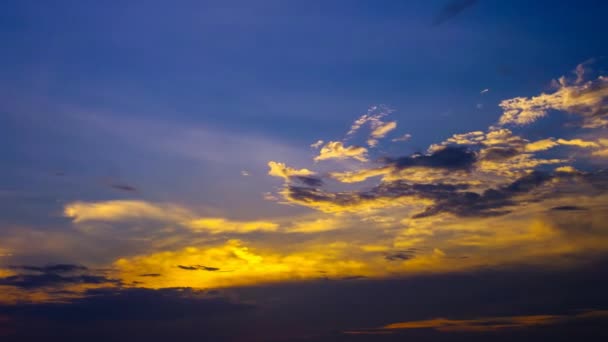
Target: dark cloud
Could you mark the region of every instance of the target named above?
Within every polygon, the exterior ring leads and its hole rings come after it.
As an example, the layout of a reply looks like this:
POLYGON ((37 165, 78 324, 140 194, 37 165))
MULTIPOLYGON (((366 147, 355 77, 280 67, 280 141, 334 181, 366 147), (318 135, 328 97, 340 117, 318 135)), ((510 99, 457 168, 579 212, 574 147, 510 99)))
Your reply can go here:
POLYGON ((186 288, 173 288, 156 290, 137 288, 106 288, 87 291, 84 297, 53 303, 23 304, 0 306, 0 316, 4 315, 11 318, 15 332, 0 340, 4 341, 165 341, 169 340, 192 341, 234 341, 234 336, 240 334, 240 330, 235 330, 237 323, 249 322, 256 306, 241 303, 222 297, 208 295, 204 292, 186 288))
POLYGON ((450 170, 465 169, 469 169, 476 160, 476 154, 465 147, 459 146, 449 146, 430 154, 415 154, 410 156, 393 159, 389 158, 384 159, 385 163, 393 165, 398 168, 419 167, 424 167, 450 170))
POLYGON ((340 280, 347 280, 345 281, 353 280, 357 280, 368 279, 368 277, 359 275, 354 275, 352 276, 348 276, 340 278, 340 280))
POLYGON ((590 173, 576 174, 562 172, 550 173, 539 171, 534 171, 502 187, 488 189, 480 193, 468 191, 469 185, 465 184, 444 184, 440 183, 414 184, 402 180, 390 182, 384 182, 379 185, 368 190, 360 191, 329 192, 322 189, 291 185, 287 186, 286 190, 287 197, 291 200, 304 203, 319 204, 326 203, 346 207, 378 199, 396 199, 404 197, 416 197, 434 200, 435 204, 428 207, 423 211, 412 218, 419 218, 431 216, 441 213, 450 213, 461 217, 476 216, 484 217, 508 214, 512 209, 508 207, 517 205, 521 200, 519 196, 528 194, 526 201, 541 201, 549 196, 556 197, 561 195, 560 185, 571 189, 563 193, 575 191, 584 185, 597 194, 608 191, 608 171, 602 171, 590 173), (554 186, 550 194, 535 190, 550 183, 554 186))
POLYGON ((414 258, 417 252, 417 249, 413 248, 409 249, 385 254, 385 259, 388 261, 405 261, 414 258))
POLYGON ((9 266, 13 270, 21 271, 21 273, 6 277, 0 278, 0 285, 12 286, 25 289, 31 289, 49 287, 57 287, 72 284, 108 284, 121 285, 120 281, 108 278, 103 275, 97 274, 84 266, 68 264, 54 264, 56 265, 36 266, 27 265, 9 266))
POLYGON ((126 184, 116 183, 112 183, 114 184, 110 184, 109 186, 114 189, 127 192, 136 192, 138 191, 136 187, 126 184))
POLYGON ((66 273, 80 271, 86 271, 89 269, 86 267, 81 265, 67 264, 53 264, 49 265, 43 266, 19 265, 13 265, 9 266, 10 269, 28 271, 38 272, 45 273, 66 273))
POLYGON ((65 276, 53 273, 44 273, 42 274, 26 274, 16 275, 0 278, 0 285, 12 286, 25 289, 29 289, 58 286, 72 284, 114 284, 119 285, 120 281, 97 275, 83 275, 65 276))
POLYGON ((215 267, 211 267, 200 265, 189 265, 191 266, 178 265, 177 267, 184 270, 194 271, 196 270, 211 271, 211 272, 220 270, 220 268, 215 267))
POLYGON ((473 6, 477 3, 477 0, 449 0, 441 9, 438 13, 433 21, 432 25, 436 26, 440 25, 454 17, 463 11, 473 6))
POLYGON ((359 192, 340 192, 334 193, 315 188, 306 187, 302 186, 288 185, 286 189, 289 197, 295 200, 306 202, 320 202, 333 203, 344 206, 356 203, 361 200, 359 192))
POLYGON ((513 157, 521 153, 519 149, 511 147, 491 147, 483 150, 482 154, 480 159, 491 161, 496 161, 508 159, 513 157))
POLYGON ((147 273, 145 274, 141 274, 138 276, 143 277, 159 277, 162 275, 158 273, 147 273))
POLYGON ((290 180, 294 180, 307 186, 312 187, 318 187, 323 185, 323 182, 321 178, 310 176, 292 176, 291 175, 290 180))
POLYGON ((426 217, 438 214, 444 212, 451 213, 460 216, 495 216, 507 214, 510 210, 503 210, 504 207, 517 204, 513 199, 516 195, 530 192, 550 180, 555 178, 556 176, 538 171, 533 172, 520 178, 508 185, 497 189, 489 189, 480 194, 473 192, 461 192, 425 193, 420 195, 434 199, 436 204, 427 208, 425 211, 414 216, 414 218, 426 217))
POLYGON ((566 206, 560 206, 552 207, 551 210, 556 211, 582 211, 587 210, 587 208, 578 206, 568 205, 564 205, 566 206))

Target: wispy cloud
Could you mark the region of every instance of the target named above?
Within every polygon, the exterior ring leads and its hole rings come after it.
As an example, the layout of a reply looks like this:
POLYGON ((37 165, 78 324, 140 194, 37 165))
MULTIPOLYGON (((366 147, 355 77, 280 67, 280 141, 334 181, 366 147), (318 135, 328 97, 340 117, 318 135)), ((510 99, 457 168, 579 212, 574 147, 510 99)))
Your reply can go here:
POLYGON ((442 24, 456 16, 465 10, 473 6, 477 3, 477 0, 449 0, 441 9, 437 14, 433 21, 433 26, 437 26, 442 24))
POLYGON ((508 329, 524 328, 528 327, 558 324, 574 320, 583 320, 593 318, 597 318, 608 319, 608 311, 598 310, 593 310, 569 315, 537 315, 486 317, 470 319, 456 319, 438 318, 426 320, 412 321, 393 323, 377 329, 372 329, 356 331, 346 331, 345 334, 376 334, 389 333, 392 331, 415 329, 432 329, 444 332, 484 332, 508 329))

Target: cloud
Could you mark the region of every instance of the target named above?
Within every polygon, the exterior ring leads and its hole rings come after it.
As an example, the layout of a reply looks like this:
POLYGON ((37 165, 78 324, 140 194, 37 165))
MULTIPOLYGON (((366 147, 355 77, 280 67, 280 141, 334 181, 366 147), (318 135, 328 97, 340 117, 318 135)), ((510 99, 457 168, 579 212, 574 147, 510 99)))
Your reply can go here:
POLYGON ((421 329, 432 329, 444 332, 483 332, 547 325, 553 325, 573 320, 582 320, 592 318, 608 318, 608 311, 600 310, 589 310, 581 313, 577 313, 569 315, 536 315, 487 317, 471 319, 456 319, 436 318, 427 320, 411 321, 395 323, 389 324, 380 328, 360 331, 346 331, 345 334, 372 333, 384 333, 396 330, 421 329))
POLYGON ((378 143, 378 140, 384 138, 386 135, 397 127, 397 121, 384 122, 382 119, 390 114, 394 111, 386 106, 382 105, 377 106, 372 106, 368 109, 367 113, 358 118, 351 126, 350 130, 346 134, 347 139, 351 137, 360 130, 362 126, 369 124, 370 128, 370 132, 366 141, 369 147, 376 147, 378 143))
POLYGON ((339 159, 339 160, 352 158, 361 162, 367 162, 367 149, 363 147, 359 146, 351 146, 345 147, 342 142, 336 141, 330 141, 321 148, 319 155, 314 158, 315 161, 319 161, 331 159, 339 159))
POLYGON ((261 248, 250 248, 241 240, 230 240, 225 243, 201 247, 188 247, 181 249, 118 259, 115 263, 116 276, 126 282, 134 280, 142 280, 145 286, 151 288, 176 287, 188 286, 198 288, 208 288, 247 285, 327 278, 337 279, 347 276, 357 275, 370 276, 377 272, 374 268, 358 259, 355 248, 344 243, 292 246, 291 251, 261 248), (141 279, 138 275, 143 273, 162 273, 163 277, 141 279), (221 269, 231 271, 225 272, 197 264, 202 260, 211 265, 221 265, 221 269), (183 272, 200 270, 209 272, 183 272))
POLYGON ((84 266, 72 264, 55 264, 43 266, 27 265, 10 266, 11 272, 0 272, 0 290, 4 294, 0 299, 0 305, 18 302, 45 302, 66 300, 82 296, 88 290, 97 288, 122 286, 122 282, 117 279, 108 277, 104 272, 92 270, 84 266))
POLYGON ((56 324, 69 322, 72 326, 75 323, 81 324, 87 321, 96 321, 110 317, 114 320, 121 321, 126 321, 133 325, 135 320, 167 320, 183 318, 185 315, 191 317, 204 317, 209 320, 214 315, 224 312, 235 312, 253 309, 252 304, 242 304, 223 297, 209 295, 204 291, 187 288, 154 289, 134 288, 115 288, 102 288, 90 290, 80 297, 61 302, 52 302, 32 304, 17 304, 6 307, 0 307, 0 310, 24 318, 53 317, 56 324))
POLYGON ((287 232, 294 233, 317 233, 331 231, 338 229, 344 226, 344 223, 334 218, 321 218, 319 219, 294 222, 294 224, 287 228, 287 232))
POLYGON ((460 13, 476 4, 478 0, 449 0, 441 9, 433 21, 433 26, 437 26, 442 24, 451 19, 460 13))
POLYGON ((496 189, 487 189, 481 194, 473 192, 448 191, 434 192, 429 192, 423 195, 434 197, 435 205, 428 207, 425 211, 414 216, 417 218, 433 215, 443 212, 448 212, 460 216, 467 216, 474 215, 478 216, 493 215, 504 215, 510 211, 502 209, 505 207, 514 205, 518 202, 512 199, 517 195, 529 193, 546 183, 554 179, 555 176, 539 172, 534 172, 525 176, 506 186, 496 189))
POLYGON ((257 231, 276 231, 278 228, 278 224, 273 222, 267 221, 234 221, 221 218, 198 218, 186 222, 182 222, 183 225, 196 232, 201 232, 205 231, 213 234, 226 233, 247 233, 257 231))
POLYGON ((114 189, 127 192, 137 192, 137 188, 133 186, 127 184, 115 183, 114 184, 110 184, 109 186, 114 189))
POLYGON ((347 137, 354 135, 362 126, 369 123, 372 127, 376 127, 380 126, 384 124, 381 119, 393 112, 393 110, 383 105, 376 106, 372 106, 368 109, 367 113, 361 116, 352 124, 350 129, 347 133, 347 137))
POLYGON ((547 138, 549 139, 544 139, 540 140, 530 143, 526 144, 525 149, 528 152, 533 152, 544 151, 552 148, 559 145, 553 138, 547 138))
POLYGON ((323 185, 323 180, 317 177, 305 176, 294 176, 290 178, 292 179, 290 180, 294 180, 307 186, 314 187, 318 187, 323 185))
POLYGON ((389 158, 384 159, 386 163, 394 166, 399 169, 411 167, 425 167, 451 170, 462 169, 469 169, 476 160, 475 154, 463 147, 448 147, 429 154, 415 154, 411 156, 393 159, 389 158))
POLYGON ((404 261, 408 260, 413 259, 418 251, 419 250, 415 248, 411 248, 406 250, 393 252, 385 254, 385 259, 389 261, 404 261))
POLYGON ((574 146, 582 148, 596 148, 601 146, 596 142, 590 141, 585 141, 581 139, 573 139, 569 140, 565 139, 559 139, 558 138, 557 143, 563 145, 574 146))
POLYGON ((410 134, 405 134, 401 136, 393 139, 390 141, 394 142, 398 142, 407 141, 411 139, 412 135, 410 134))
POLYGON ((390 131, 396 129, 397 125, 397 121, 392 121, 385 123, 378 123, 372 126, 372 131, 369 138, 367 142, 370 147, 375 147, 378 143, 378 139, 384 138, 390 131))
POLYGON ((311 148, 316 149, 320 148, 323 145, 324 141, 322 140, 316 140, 318 141, 310 145, 311 148))
MULTIPOLYGON (((411 210, 422 207, 422 211, 411 216, 416 219, 447 213, 462 217, 475 216, 483 217, 507 214, 521 202, 532 200, 542 200, 547 192, 557 191, 561 184, 570 184, 591 185, 601 192, 603 182, 607 179, 605 173, 601 172, 581 175, 576 173, 562 172, 550 173, 535 171, 524 175, 510 183, 496 187, 488 187, 480 192, 470 191, 471 185, 466 183, 454 184, 436 183, 414 184, 404 180, 386 181, 377 186, 361 191, 337 192, 330 192, 320 189, 296 186, 286 186, 281 194, 290 202, 309 207, 328 213, 351 212, 362 212, 366 213, 371 210, 384 209, 397 206, 411 210)), ((428 164, 443 167, 443 163, 436 164, 428 164)))
POLYGON ((208 271, 213 272, 218 271, 221 269, 216 267, 212 267, 201 265, 194 265, 190 266, 178 265, 177 267, 184 270, 194 271, 197 270, 208 271))
POLYGON ((563 111, 572 114, 578 115, 582 120, 582 127, 589 128, 597 128, 606 126, 608 122, 606 118, 608 111, 608 78, 600 76, 595 80, 580 84, 569 84, 564 78, 561 82, 557 91, 549 94, 542 93, 541 95, 530 97, 520 97, 504 100, 499 105, 504 111, 499 120, 499 125, 506 125, 510 124, 519 125, 527 125, 547 115, 548 112, 552 110, 563 111))
POLYGON ((154 204, 143 201, 127 200, 110 200, 112 201, 94 202, 73 202, 65 206, 64 211, 65 216, 73 219, 75 223, 90 221, 105 221, 110 222, 128 219, 151 219, 161 221, 179 221, 186 217, 192 216, 189 211, 173 205, 159 204, 154 204))
POLYGON ((440 178, 445 178, 450 171, 453 175, 455 171, 468 171, 473 165, 477 158, 475 152, 471 151, 464 147, 449 147, 445 148, 437 149, 429 153, 425 154, 418 153, 407 156, 396 158, 385 157, 380 160, 384 166, 371 169, 362 169, 354 171, 338 172, 330 172, 329 176, 334 179, 344 183, 355 183, 362 182, 370 178, 381 176, 383 181, 408 180, 419 182, 428 182, 436 180, 440 178))
POLYGON ((25 289, 31 289, 45 287, 49 287, 70 284, 83 284, 106 285, 115 284, 119 281, 100 276, 92 275, 83 275, 65 276, 54 273, 44 273, 42 274, 37 274, 17 275, 0 278, 0 285, 8 286, 12 286, 25 289))
POLYGON ((287 166, 283 163, 271 161, 268 162, 269 170, 268 174, 272 176, 288 179, 293 176, 310 176, 316 173, 312 171, 307 169, 295 169, 287 166))
POLYGON ((277 223, 261 220, 243 221, 231 220, 219 217, 202 217, 185 208, 170 204, 156 204, 143 201, 120 200, 96 202, 87 203, 81 202, 70 203, 64 207, 65 216, 72 218, 74 223, 78 224, 88 222, 135 222, 139 221, 148 222, 152 221, 175 224, 193 232, 206 232, 211 234, 230 233, 250 233, 256 231, 276 231, 278 227, 277 223))
POLYGON ((484 94, 490 91, 489 90, 488 88, 485 89, 483 89, 480 93, 480 94, 484 94))
POLYGON ((281 195, 289 202, 316 209, 328 213, 342 213, 347 212, 364 214, 374 210, 392 207, 406 207, 415 208, 424 205, 428 205, 433 204, 431 200, 420 198, 416 191, 408 189, 394 189, 397 191, 383 191, 387 186, 373 188, 372 190, 366 191, 328 192, 320 189, 298 186, 288 185, 281 191, 281 195))
POLYGON ((559 206, 553 207, 549 210, 558 211, 578 211, 587 210, 586 208, 578 206, 568 205, 562 205, 564 206, 559 206))
POLYGON ((8 267, 14 270, 31 271, 35 272, 48 273, 67 273, 79 271, 86 271, 89 269, 86 267, 81 265, 65 264, 50 264, 52 265, 40 266, 24 265, 10 266, 8 267))

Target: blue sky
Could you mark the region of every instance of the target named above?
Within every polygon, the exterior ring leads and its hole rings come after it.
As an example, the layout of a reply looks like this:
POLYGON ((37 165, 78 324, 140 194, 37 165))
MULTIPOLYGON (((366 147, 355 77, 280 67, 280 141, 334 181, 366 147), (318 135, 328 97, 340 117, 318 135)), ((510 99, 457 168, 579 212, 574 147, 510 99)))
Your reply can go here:
MULTIPOLYGON (((76 306, 87 304, 92 291, 171 291, 174 287, 243 291, 242 286, 287 286, 282 300, 297 301, 288 286, 298 282, 363 278, 378 281, 402 277, 416 279, 430 272, 446 278, 457 272, 501 271, 510 267, 539 267, 542 272, 597 271, 579 260, 603 260, 608 244, 605 222, 608 106, 605 14, 608 8, 606 1, 435 0, 431 1, 20 1, 0 3, 0 182, 0 287, 9 293, 0 298, 0 328, 2 337, 4 313, 14 323, 13 307, 32 301, 44 306, 69 289, 76 306), (68 289, 53 283, 30 284, 25 281, 59 275, 82 286, 68 289), (86 276, 101 270, 104 276, 88 284, 86 276), (64 269, 42 268, 54 264, 88 266, 64 269)), ((386 313, 387 322, 357 318, 348 328, 363 334, 385 334, 400 316, 386 313)), ((564 315, 559 321, 588 319, 571 310, 596 309, 603 318, 605 298, 597 298, 597 307, 540 308, 537 312, 564 315)), ((418 315, 409 326, 444 324, 426 320, 443 316, 439 309, 430 316, 418 315)), ((529 312, 501 310, 505 319, 527 327, 528 321, 512 318, 529 312)), ((245 292, 226 296, 249 305, 245 292)), ((311 321, 293 330, 321 329, 311 321)), ((282 315, 261 304, 263 316, 282 315)))

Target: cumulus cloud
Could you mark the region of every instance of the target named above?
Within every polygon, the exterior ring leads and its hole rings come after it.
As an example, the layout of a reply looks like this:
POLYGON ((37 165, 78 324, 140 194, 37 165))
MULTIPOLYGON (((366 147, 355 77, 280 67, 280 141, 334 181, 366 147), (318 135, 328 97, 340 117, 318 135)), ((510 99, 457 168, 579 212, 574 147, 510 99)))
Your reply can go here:
POLYGON ((314 158, 315 161, 319 161, 333 159, 347 159, 351 158, 363 162, 367 162, 367 154, 368 150, 366 148, 359 146, 344 146, 342 142, 336 141, 330 141, 321 148, 319 155, 314 158))
MULTIPOLYGON (((602 76, 596 80, 585 82, 562 79, 556 93, 530 98, 521 98, 502 101, 501 105, 505 111, 498 124, 481 130, 455 134, 443 141, 430 146, 426 152, 397 157, 383 156, 372 160, 368 167, 351 166, 344 170, 331 170, 311 180, 288 179, 279 193, 286 202, 316 209, 328 213, 359 212, 366 213, 398 207, 402 207, 414 217, 420 218, 447 213, 458 216, 474 216, 503 215, 509 212, 522 201, 538 196, 549 184, 564 181, 570 173, 569 182, 588 182, 585 177, 574 179, 582 174, 595 174, 591 172, 581 174, 571 165, 576 158, 602 157, 607 148, 596 135, 591 139, 570 135, 566 138, 551 136, 532 140, 505 127, 505 124, 531 122, 552 109, 569 111, 590 119, 603 104, 606 90, 602 76), (544 153, 559 146, 591 151, 574 154, 562 149, 544 153), (347 190, 330 190, 332 181, 348 186, 347 190), (550 167, 555 169, 554 175, 547 171, 550 167)), ((366 124, 372 129, 367 142, 374 147, 376 138, 383 137, 397 125, 384 120, 391 111, 379 106, 371 108, 354 122, 346 137, 354 135, 366 124)), ((351 158, 368 161, 373 157, 374 151, 354 146, 352 152, 339 141, 329 141, 314 160, 351 158)), ((579 78, 587 75, 580 66, 576 71, 579 78)))
POLYGON ((293 176, 310 176, 316 173, 312 171, 307 169, 295 169, 287 166, 283 163, 271 161, 268 162, 269 170, 268 174, 272 176, 281 178, 288 179, 293 176))
POLYGON ((504 111, 499 120, 499 125, 527 125, 545 116, 552 110, 561 111, 579 116, 582 120, 581 127, 590 128, 605 127, 608 123, 606 116, 608 112, 608 78, 600 75, 597 79, 582 83, 579 79, 573 83, 568 82, 565 78, 562 78, 555 92, 547 94, 543 93, 537 96, 529 97, 518 97, 501 101, 500 106, 504 111))

